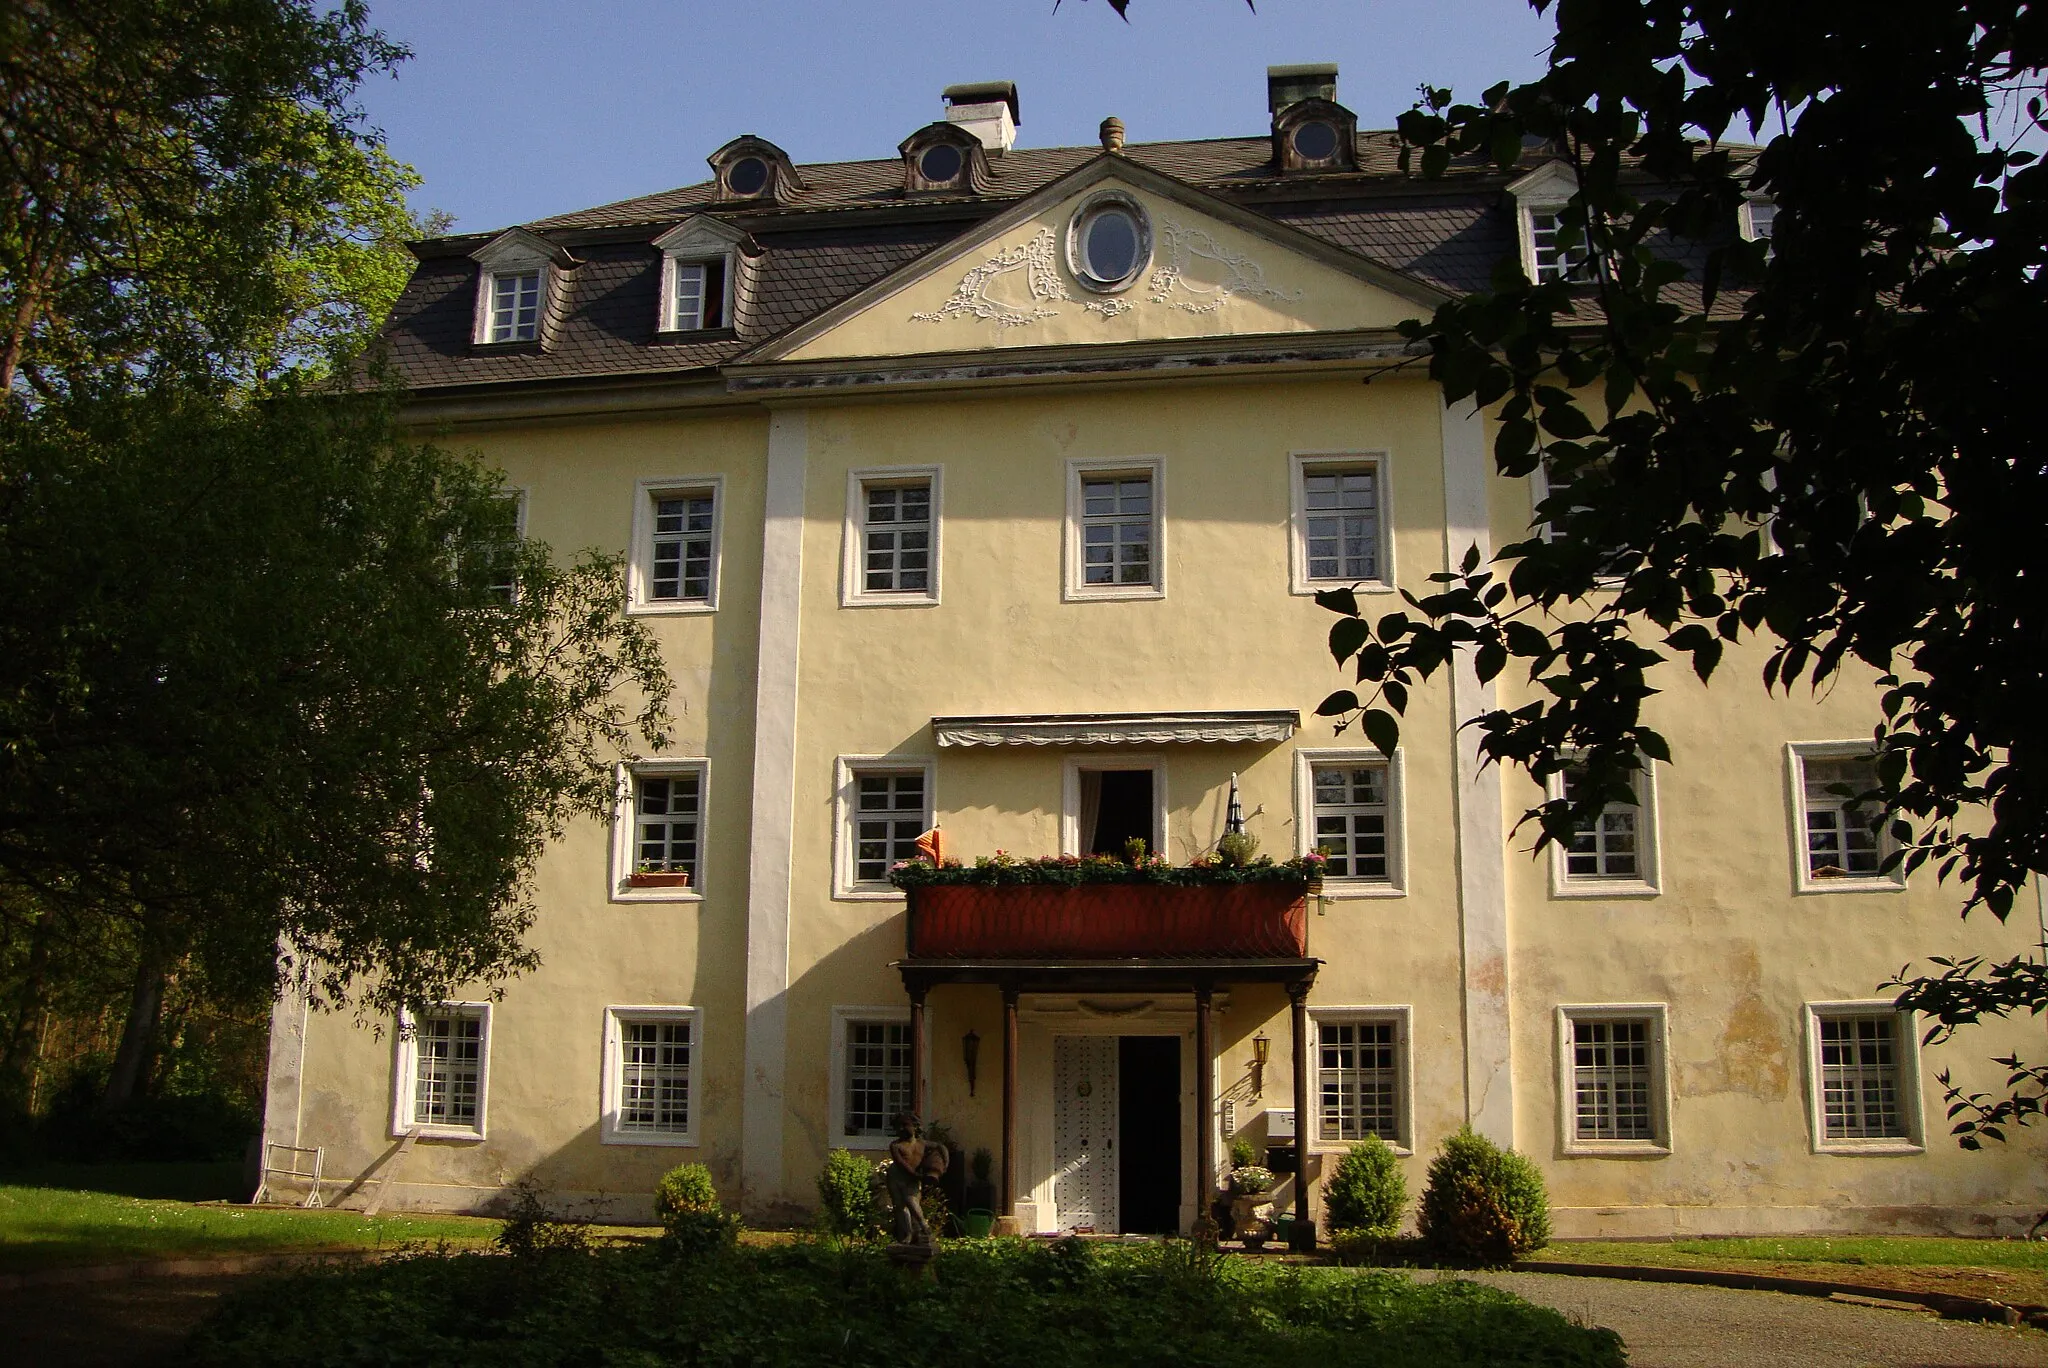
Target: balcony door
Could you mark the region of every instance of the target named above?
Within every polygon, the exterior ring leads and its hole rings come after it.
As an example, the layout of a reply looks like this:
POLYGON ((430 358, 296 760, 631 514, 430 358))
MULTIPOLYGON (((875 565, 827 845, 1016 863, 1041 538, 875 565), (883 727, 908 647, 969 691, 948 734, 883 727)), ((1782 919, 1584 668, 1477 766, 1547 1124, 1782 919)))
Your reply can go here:
POLYGON ((1062 828, 1062 850, 1076 855, 1101 854, 1122 858, 1131 839, 1143 840, 1149 853, 1164 852, 1166 803, 1164 761, 1156 756, 1070 757, 1066 765, 1066 789, 1062 828))

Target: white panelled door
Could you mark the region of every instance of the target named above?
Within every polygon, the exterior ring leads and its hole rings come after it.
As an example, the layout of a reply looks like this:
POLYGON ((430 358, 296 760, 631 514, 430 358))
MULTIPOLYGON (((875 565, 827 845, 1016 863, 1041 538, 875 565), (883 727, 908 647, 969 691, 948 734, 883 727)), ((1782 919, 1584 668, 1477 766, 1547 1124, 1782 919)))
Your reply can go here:
POLYGON ((1060 1229, 1088 1228, 1105 1234, 1119 1231, 1117 1154, 1119 1038, 1108 1036, 1055 1036, 1053 1053, 1054 1123, 1054 1199, 1060 1229))

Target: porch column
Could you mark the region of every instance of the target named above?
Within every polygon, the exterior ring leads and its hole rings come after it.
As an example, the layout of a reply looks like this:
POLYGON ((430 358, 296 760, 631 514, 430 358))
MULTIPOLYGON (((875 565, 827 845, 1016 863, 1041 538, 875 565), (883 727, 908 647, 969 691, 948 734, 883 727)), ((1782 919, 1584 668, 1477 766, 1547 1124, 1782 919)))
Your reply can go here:
POLYGON ((1295 1120, 1293 1213, 1295 1218, 1290 1239, 1290 1246, 1297 1251, 1314 1252, 1317 1231, 1309 1218, 1308 1132, 1316 1114, 1310 1094, 1307 998, 1309 984, 1290 984, 1293 1089, 1295 1120))
POLYGON ((925 1119, 925 1013, 927 986, 921 981, 910 987, 911 1018, 910 1023, 911 1076, 910 1113, 922 1124, 925 1119))
POLYGON ((1196 1209, 1193 1236, 1200 1243, 1213 1244, 1218 1236, 1215 1221, 1210 1209, 1214 1198, 1215 1142, 1215 1110, 1213 1022, 1213 986, 1207 983, 1198 983, 1195 989, 1195 1065, 1197 1100, 1196 1173, 1196 1209))
POLYGON ((1018 989, 1013 985, 1002 985, 1003 1013, 1002 1107, 1000 1216, 1015 1217, 1016 1087, 1018 1044, 1018 989))

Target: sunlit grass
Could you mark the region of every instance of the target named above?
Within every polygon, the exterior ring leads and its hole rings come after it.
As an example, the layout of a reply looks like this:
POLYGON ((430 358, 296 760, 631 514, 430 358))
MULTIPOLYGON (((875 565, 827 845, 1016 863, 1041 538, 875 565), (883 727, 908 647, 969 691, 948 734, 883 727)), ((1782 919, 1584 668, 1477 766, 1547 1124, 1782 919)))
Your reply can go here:
POLYGON ((1643 1265, 1696 1266, 1702 1262, 1821 1263, 1842 1265, 2017 1268, 2048 1272, 2048 1241, 1895 1236, 1726 1238, 1638 1242, 1600 1241, 1563 1243, 1551 1246, 1542 1256, 1559 1260, 1643 1265))

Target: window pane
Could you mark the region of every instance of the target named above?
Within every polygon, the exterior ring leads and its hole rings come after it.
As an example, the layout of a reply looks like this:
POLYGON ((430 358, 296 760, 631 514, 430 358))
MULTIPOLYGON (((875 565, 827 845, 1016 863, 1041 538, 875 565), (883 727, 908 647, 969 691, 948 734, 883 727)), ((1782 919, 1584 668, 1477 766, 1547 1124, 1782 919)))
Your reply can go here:
POLYGON ((1531 212, 1529 216, 1531 238, 1538 282, 1562 281, 1579 282, 1592 280, 1591 259, 1581 231, 1579 242, 1567 249, 1558 240, 1562 225, 1557 212, 1531 212))
POLYGON ((924 773, 920 772, 856 772, 854 779, 854 810, 851 837, 854 859, 854 882, 862 884, 885 884, 894 864, 916 858, 915 840, 931 827, 924 773))
POLYGON ((1313 810, 1312 814, 1315 848, 1329 857, 1326 873, 1329 877, 1382 881, 1390 880, 1388 849, 1388 766, 1383 762, 1317 765, 1312 768, 1313 810))
POLYGON ((706 282, 706 266, 700 263, 677 263, 674 269, 675 286, 673 327, 678 330, 694 330, 705 327, 706 282))
POLYGON ((1325 466, 1304 467, 1305 546, 1308 578, 1352 581, 1379 578, 1377 467, 1340 468, 1325 466))
POLYGON ((483 1020, 480 1011, 446 1010, 424 1014, 415 1022, 414 1045, 415 1060, 413 1110, 413 1124, 472 1128, 477 1127, 483 1040, 483 1020))
POLYGON ((1651 1095, 1652 1081, 1648 1020, 1573 1020, 1576 1135, 1581 1140, 1655 1140, 1651 1095))
MULTIPOLYGON (((1641 805, 1609 803, 1591 820, 1578 824, 1565 856, 1566 876, 1573 879, 1602 879, 1637 880, 1644 876, 1639 854, 1639 827, 1642 817, 1641 805)), ((1584 771, 1575 767, 1564 772, 1564 794, 1574 800, 1583 792, 1584 771)))
POLYGON ((1910 1139, 1899 1098, 1900 1079, 1896 1052, 1897 1016, 1889 1014, 1857 1017, 1824 1017, 1819 1020, 1824 1137, 1828 1139, 1910 1139))
POLYGON ((692 1024, 688 1019, 624 1021, 620 1024, 619 1094, 617 1128, 620 1132, 652 1134, 684 1134, 689 1130, 689 1104, 692 1024))
POLYGON ((714 499, 709 495, 670 495, 656 498, 655 507, 651 586, 651 598, 658 601, 709 602, 712 584, 713 536, 715 524, 714 499))
POLYGON ((1876 789, 1878 782, 1874 757, 1865 756, 1801 757, 1807 817, 1807 855, 1809 875, 1816 879, 1879 876, 1882 858, 1879 836, 1873 825, 1880 812, 1876 806, 1860 800, 1862 795, 1876 789))
POLYGON ((1150 546, 1153 538, 1151 479, 1147 477, 1117 477, 1083 480, 1081 536, 1083 551, 1083 583, 1094 585, 1141 585, 1155 583, 1150 546))
POLYGON ((1399 1080, 1395 1021, 1383 1020, 1320 1024, 1318 1031, 1320 1115, 1320 1138, 1326 1141, 1357 1141, 1373 1134, 1391 1142, 1400 1140, 1398 1108, 1399 1080))
POLYGON ((847 1135, 889 1135, 892 1118, 908 1110, 911 1091, 911 1049, 908 1023, 889 1021, 847 1021, 846 1026, 846 1111, 844 1130, 847 1135))
POLYGON ((536 339, 540 293, 540 271, 500 273, 492 277, 491 321, 488 336, 492 342, 528 341, 536 339))
POLYGON ((702 775, 692 772, 668 776, 646 776, 636 777, 638 826, 635 869, 639 872, 689 873, 692 884, 698 883, 699 829, 702 775))
POLYGON ((930 585, 931 488, 928 481, 912 485, 867 487, 865 500, 862 591, 870 593, 928 593, 930 585))

